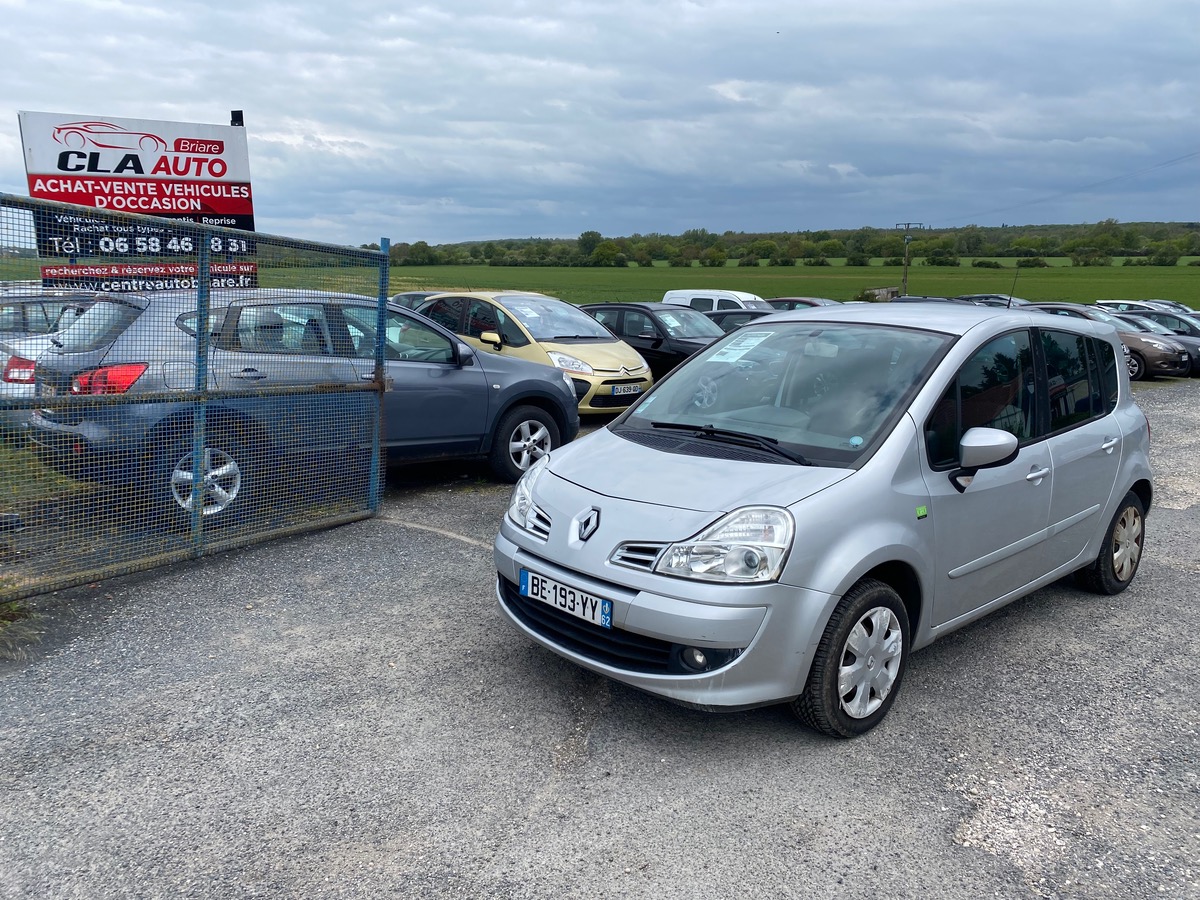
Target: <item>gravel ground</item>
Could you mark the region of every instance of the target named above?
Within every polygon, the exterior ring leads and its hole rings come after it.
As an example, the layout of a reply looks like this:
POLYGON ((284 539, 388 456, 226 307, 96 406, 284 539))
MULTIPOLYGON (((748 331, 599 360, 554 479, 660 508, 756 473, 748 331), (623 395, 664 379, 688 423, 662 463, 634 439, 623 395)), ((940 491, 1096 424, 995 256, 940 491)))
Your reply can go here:
POLYGON ((509 492, 471 469, 440 467, 395 473, 381 518, 37 600, 47 637, 29 660, 0 662, 0 898, 191 897, 542 897, 1083 898, 1200 898, 1200 672, 1190 624, 1197 619, 1196 576, 1200 569, 1200 381, 1138 385, 1138 397, 1151 419, 1158 489, 1141 573, 1129 591, 1101 599, 1060 584, 1039 592, 913 656, 897 705, 880 728, 853 742, 832 742, 805 731, 778 707, 720 717, 678 708, 577 669, 522 638, 495 609, 489 545, 509 492))

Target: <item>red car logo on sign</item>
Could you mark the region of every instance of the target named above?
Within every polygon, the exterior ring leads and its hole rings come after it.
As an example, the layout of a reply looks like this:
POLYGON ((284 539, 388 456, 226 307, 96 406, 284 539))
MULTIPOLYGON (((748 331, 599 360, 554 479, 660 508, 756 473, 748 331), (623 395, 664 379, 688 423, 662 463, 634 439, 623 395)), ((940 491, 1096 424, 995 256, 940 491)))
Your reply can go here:
POLYGON ((131 131, 111 123, 99 121, 82 121, 63 124, 53 130, 53 139, 71 149, 80 150, 88 146, 104 149, 139 150, 145 152, 157 152, 166 150, 167 142, 159 136, 151 133, 131 131))

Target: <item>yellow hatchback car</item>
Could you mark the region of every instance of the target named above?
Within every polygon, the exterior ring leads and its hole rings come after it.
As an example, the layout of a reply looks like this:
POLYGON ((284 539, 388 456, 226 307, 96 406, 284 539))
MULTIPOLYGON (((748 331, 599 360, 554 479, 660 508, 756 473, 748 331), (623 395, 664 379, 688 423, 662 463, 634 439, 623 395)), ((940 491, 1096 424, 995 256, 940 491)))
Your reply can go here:
POLYGON ((417 311, 464 338, 471 345, 485 352, 502 353, 556 367, 567 373, 574 385, 580 413, 609 413, 623 410, 636 401, 654 382, 649 367, 638 352, 581 309, 558 298, 532 292, 473 292, 440 294, 429 298, 417 311))

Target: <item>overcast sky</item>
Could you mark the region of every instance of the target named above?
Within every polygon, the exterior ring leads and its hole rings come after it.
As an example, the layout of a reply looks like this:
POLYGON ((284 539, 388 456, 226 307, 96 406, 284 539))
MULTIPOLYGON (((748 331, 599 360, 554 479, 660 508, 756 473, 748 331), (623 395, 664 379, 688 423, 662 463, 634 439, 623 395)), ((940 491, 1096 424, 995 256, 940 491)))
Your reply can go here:
POLYGON ((346 244, 426 240, 431 243, 532 236, 573 238, 588 229, 610 236, 698 229, 760 232, 923 223, 930 226, 1200 220, 1200 4, 1195 0, 774 0, 605 0, 358 2, 0 0, 5 52, 0 72, 0 192, 28 194, 16 112, 23 110, 228 125, 232 108, 245 112, 258 231, 346 244))

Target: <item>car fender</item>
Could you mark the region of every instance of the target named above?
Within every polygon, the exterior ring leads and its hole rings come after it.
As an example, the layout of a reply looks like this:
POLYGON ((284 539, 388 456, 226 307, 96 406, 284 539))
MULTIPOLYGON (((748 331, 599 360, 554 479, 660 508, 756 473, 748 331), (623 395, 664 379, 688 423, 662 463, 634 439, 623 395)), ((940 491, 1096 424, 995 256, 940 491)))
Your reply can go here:
POLYGON ((904 416, 889 439, 866 465, 849 477, 789 507, 798 526, 795 540, 781 582, 829 596, 812 639, 815 644, 841 597, 868 574, 889 582, 906 600, 915 637, 922 622, 921 610, 927 606, 932 579, 933 530, 927 516, 930 500, 921 471, 921 458, 916 443, 917 430, 910 417, 904 416), (866 511, 852 528, 829 529, 820 524, 844 519, 847 508, 866 511))

